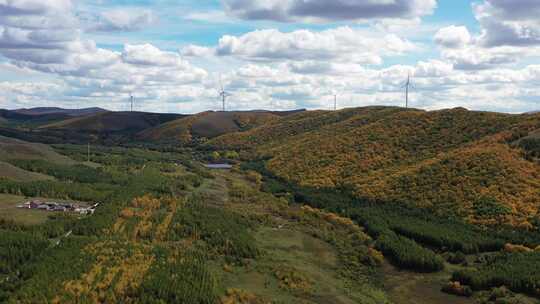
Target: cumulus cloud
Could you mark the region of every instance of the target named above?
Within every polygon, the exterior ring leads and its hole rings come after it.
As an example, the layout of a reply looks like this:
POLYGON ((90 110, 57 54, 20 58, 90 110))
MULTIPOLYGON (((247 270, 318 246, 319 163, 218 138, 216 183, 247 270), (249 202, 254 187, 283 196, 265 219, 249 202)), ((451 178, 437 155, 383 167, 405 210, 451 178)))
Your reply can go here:
POLYGON ((139 9, 123 9, 118 9, 105 11, 96 16, 86 16, 87 30, 91 31, 106 32, 117 32, 115 31, 126 32, 137 31, 142 30, 158 22, 158 18, 152 11, 139 9))
POLYGON ((0 3, 0 15, 5 16, 12 17, 10 16, 27 15, 42 14, 54 11, 60 12, 61 11, 67 11, 71 9, 72 5, 71 0, 49 0, 45 1, 37 0, 2 0, 0 3))
POLYGON ((191 44, 179 50, 180 52, 183 56, 192 57, 210 57, 215 55, 215 49, 207 47, 199 46, 191 44))
MULTIPOLYGON (((253 31, 240 36, 234 36, 226 35, 221 38, 215 48, 215 55, 220 56, 232 56, 246 60, 255 61, 304 61, 308 60, 319 61, 332 61, 365 64, 382 64, 382 57, 402 55, 418 48, 413 43, 396 35, 373 32, 363 29, 355 29, 348 27, 340 27, 319 32, 307 30, 299 30, 291 32, 283 32, 273 29, 253 31)), ((182 52, 189 54, 208 54, 208 49, 190 46, 182 52)))
POLYGON ((533 0, 485 0, 483 3, 474 5, 475 14, 482 28, 482 33, 479 38, 482 45, 489 47, 504 46, 523 46, 540 45, 540 20, 538 16, 540 15, 540 2, 533 0))
POLYGON ((171 66, 177 66, 182 65, 182 61, 178 53, 166 52, 162 51, 156 47, 150 44, 138 45, 132 45, 126 44, 124 48, 122 55, 124 62, 137 65, 171 66))
POLYGON ((305 64, 310 71, 312 62, 291 62, 272 67, 267 64, 247 64, 223 76, 227 90, 234 92, 233 97, 229 98, 230 107, 235 109, 270 108, 278 109, 307 108, 329 109, 333 107, 333 94, 338 93, 338 107, 364 106, 378 104, 402 106, 404 101, 402 85, 408 74, 413 75, 416 88, 411 92, 411 106, 428 109, 437 109, 458 106, 479 110, 495 110, 509 112, 521 112, 535 109, 539 106, 531 101, 531 96, 537 96, 540 91, 534 84, 540 77, 540 67, 532 65, 522 69, 495 68, 490 70, 470 71, 455 69, 451 63, 438 60, 419 61, 416 65, 396 65, 381 69, 364 68, 362 72, 352 73, 346 69, 341 71, 328 66, 315 73, 296 70, 305 64), (244 103, 250 97, 253 103, 244 103))
POLYGON ((501 47, 490 49, 481 48, 473 45, 462 49, 449 49, 442 52, 442 57, 453 63, 457 69, 470 70, 479 70, 495 68, 499 66, 513 64, 519 61, 523 54, 521 51, 511 47, 501 47))
MULTIPOLYGON (((31 90, 37 87, 30 84, 15 84, 4 94, 17 104, 33 101, 38 103, 53 99, 50 95, 56 92, 57 99, 68 100, 84 100, 91 97, 93 102, 100 102, 124 99, 128 91, 142 92, 140 97, 149 100, 164 98, 187 100, 193 99, 193 91, 202 90, 201 84, 208 75, 205 70, 194 66, 182 59, 180 53, 163 51, 150 44, 127 44, 121 52, 114 51, 98 47, 94 41, 83 38, 83 25, 78 22, 72 3, 66 0, 37 1, 31 0, 16 0, 4 1, 0 0, 0 54, 10 61, 10 66, 16 66, 21 71, 32 70, 61 76, 61 81, 65 85, 48 88, 48 93, 37 91, 44 98, 40 101, 32 97, 31 90)), ((109 11, 101 15, 108 21, 104 24, 111 30, 131 30, 149 20, 148 14, 137 15, 133 18, 117 11, 109 11)))
POLYGON ((540 51, 540 20, 538 16, 540 12, 540 2, 533 0, 486 0, 473 5, 474 14, 480 25, 480 32, 473 36, 465 26, 451 26, 440 29, 434 37, 434 41, 441 47, 441 54, 443 58, 453 63, 456 69, 473 70, 491 69, 503 66, 507 66, 539 57, 540 51))
POLYGON ((470 43, 472 38, 467 28, 463 26, 455 26, 451 26, 442 28, 435 34, 434 39, 437 44, 447 48, 462 48, 470 43))
MULTIPOLYGON (((515 112, 536 110, 540 99, 540 66, 530 64, 540 52, 539 45, 512 42, 494 43, 488 22, 528 24, 535 21, 532 13, 536 0, 530 3, 531 11, 511 6, 514 1, 486 0, 474 9, 482 31, 475 33, 462 26, 445 27, 436 32, 430 26, 418 28, 420 17, 431 12, 436 1, 368 0, 364 1, 274 0, 264 1, 225 1, 232 5, 228 11, 242 18, 290 21, 331 21, 376 19, 376 24, 338 27, 322 30, 298 30, 288 31, 269 29, 223 36, 212 46, 188 45, 177 51, 166 51, 154 44, 132 42, 114 50, 101 47, 85 37, 85 32, 99 24, 103 31, 128 31, 142 29, 154 22, 151 11, 139 10, 127 17, 115 10, 91 15, 81 15, 70 1, 0 0, 0 54, 9 61, 0 64, 0 73, 18 75, 18 79, 32 78, 35 82, 8 81, 0 83, 3 102, 19 106, 52 105, 80 106, 95 105, 121 111, 127 103, 130 91, 136 96, 136 109, 151 111, 197 112, 221 107, 215 89, 221 73, 227 90, 233 94, 227 103, 230 110, 314 108, 329 109, 333 107, 333 93, 338 94, 338 107, 364 106, 377 104, 402 105, 404 100, 402 85, 408 74, 413 75, 416 88, 411 93, 411 106, 429 109, 462 106, 473 109, 515 112), (423 41, 429 36, 440 48, 441 58, 427 58, 407 64, 381 64, 423 51, 426 46, 415 41, 423 41), (386 6, 394 7, 383 14, 374 8, 386 6), (412 30, 415 34, 403 36, 412 30)), ((182 18, 202 21, 207 18, 217 19, 219 14, 211 11, 209 16, 198 14, 182 18)))
POLYGON ((270 20, 284 22, 303 21, 307 22, 312 21, 332 21, 355 20, 386 19, 384 18, 405 19, 417 18, 431 13, 436 6, 436 0, 399 0, 387 1, 365 0, 335 0, 331 1, 323 0, 313 0, 309 1, 301 0, 223 0, 226 11, 233 15, 243 19, 254 20, 270 20))
POLYGON ((30 0, 15 0, 11 1, 0 1, 0 54, 16 62, 29 62, 40 65, 55 64, 61 64, 68 60, 71 54, 91 49, 94 45, 82 42, 79 38, 80 32, 77 26, 77 22, 70 10, 72 6, 71 2, 67 0, 37 1, 30 0))

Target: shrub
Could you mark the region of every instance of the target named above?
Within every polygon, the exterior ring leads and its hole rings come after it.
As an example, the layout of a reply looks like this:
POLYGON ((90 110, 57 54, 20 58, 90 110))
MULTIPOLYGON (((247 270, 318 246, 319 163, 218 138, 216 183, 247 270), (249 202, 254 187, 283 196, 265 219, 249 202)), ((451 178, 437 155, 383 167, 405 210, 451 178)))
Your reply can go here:
POLYGON ((259 186, 262 184, 262 175, 255 171, 249 170, 246 174, 247 179, 252 182, 259 186))
POLYGON ((515 245, 508 243, 504 245, 504 251, 508 253, 530 252, 534 250, 532 249, 522 245, 515 245))
POLYGON ((450 282, 443 286, 442 291, 451 294, 468 297, 472 296, 472 289, 468 286, 464 286, 459 283, 461 282, 453 281, 455 282, 450 282))
POLYGON ((449 253, 447 259, 448 262, 452 264, 462 264, 466 262, 466 256, 462 252, 458 252, 456 253, 449 253))

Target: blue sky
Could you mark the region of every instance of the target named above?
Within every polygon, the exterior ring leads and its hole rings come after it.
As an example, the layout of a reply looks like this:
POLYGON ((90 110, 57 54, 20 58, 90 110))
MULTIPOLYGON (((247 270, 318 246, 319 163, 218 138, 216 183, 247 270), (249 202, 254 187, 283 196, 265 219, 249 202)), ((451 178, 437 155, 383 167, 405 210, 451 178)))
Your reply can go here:
MULTIPOLYGON (((342 25, 349 25, 351 22, 334 22, 321 24, 299 23, 285 23, 266 21, 248 21, 234 20, 228 16, 229 22, 206 20, 190 20, 188 14, 223 11, 223 7, 220 1, 123 1, 113 0, 104 5, 87 4, 87 9, 103 10, 128 6, 154 10, 161 20, 153 27, 141 32, 128 33, 122 32, 112 34, 119 39, 142 40, 153 43, 165 49, 171 49, 180 47, 186 44, 197 44, 209 46, 213 45, 224 35, 238 35, 259 29, 276 28, 282 31, 291 31, 300 29, 323 30, 342 25)), ((464 25, 476 31, 478 26, 471 8, 471 1, 461 0, 446 0, 437 2, 437 8, 433 14, 424 18, 424 23, 436 25, 464 25)), ((111 44, 108 40, 101 45, 121 50, 123 46, 120 40, 117 44, 111 44)), ((426 37, 429 41, 431 37, 426 37)))
POLYGON ((375 105, 401 105, 404 97, 399 85, 411 73, 417 88, 412 94, 413 105, 428 110, 460 106, 472 109, 511 112, 533 111, 539 109, 540 57, 540 2, 491 0, 396 0, 392 2, 367 0, 224 0, 174 1, 32 0, 15 0, 0 6, 0 69, 1 107, 12 108, 55 105, 69 107, 100 106, 115 110, 124 110, 129 92, 135 92, 139 110, 182 112, 194 112, 218 109, 217 89, 220 78, 232 95, 228 104, 230 109, 241 110, 268 108, 278 109, 309 108, 326 109, 334 93, 340 96, 340 107, 375 105))

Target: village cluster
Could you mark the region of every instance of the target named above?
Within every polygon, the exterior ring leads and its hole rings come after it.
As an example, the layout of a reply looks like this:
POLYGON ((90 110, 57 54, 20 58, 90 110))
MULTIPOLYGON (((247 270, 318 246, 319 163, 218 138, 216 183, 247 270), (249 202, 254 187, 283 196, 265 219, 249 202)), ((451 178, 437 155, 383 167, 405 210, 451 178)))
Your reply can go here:
POLYGON ((96 203, 90 206, 82 206, 78 204, 72 203, 43 202, 38 200, 33 200, 17 206, 18 208, 31 209, 56 212, 69 212, 78 213, 84 215, 93 214, 99 203, 96 203))

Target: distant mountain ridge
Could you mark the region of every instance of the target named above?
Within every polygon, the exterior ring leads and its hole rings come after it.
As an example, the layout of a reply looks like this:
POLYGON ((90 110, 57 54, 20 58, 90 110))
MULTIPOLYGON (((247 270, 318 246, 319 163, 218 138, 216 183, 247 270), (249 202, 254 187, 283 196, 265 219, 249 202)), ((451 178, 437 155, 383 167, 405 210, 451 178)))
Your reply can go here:
POLYGON ((68 109, 56 107, 36 107, 34 108, 25 108, 13 110, 11 111, 19 114, 34 115, 57 114, 65 114, 69 116, 82 116, 95 114, 109 111, 98 107, 93 107, 78 109, 68 109))
POLYGON ((158 125, 180 118, 185 117, 185 115, 177 114, 145 113, 147 112, 100 112, 100 113, 83 116, 75 117, 58 122, 42 126, 41 129, 62 130, 66 130, 72 132, 109 133, 118 132, 123 132, 133 134, 158 125))

